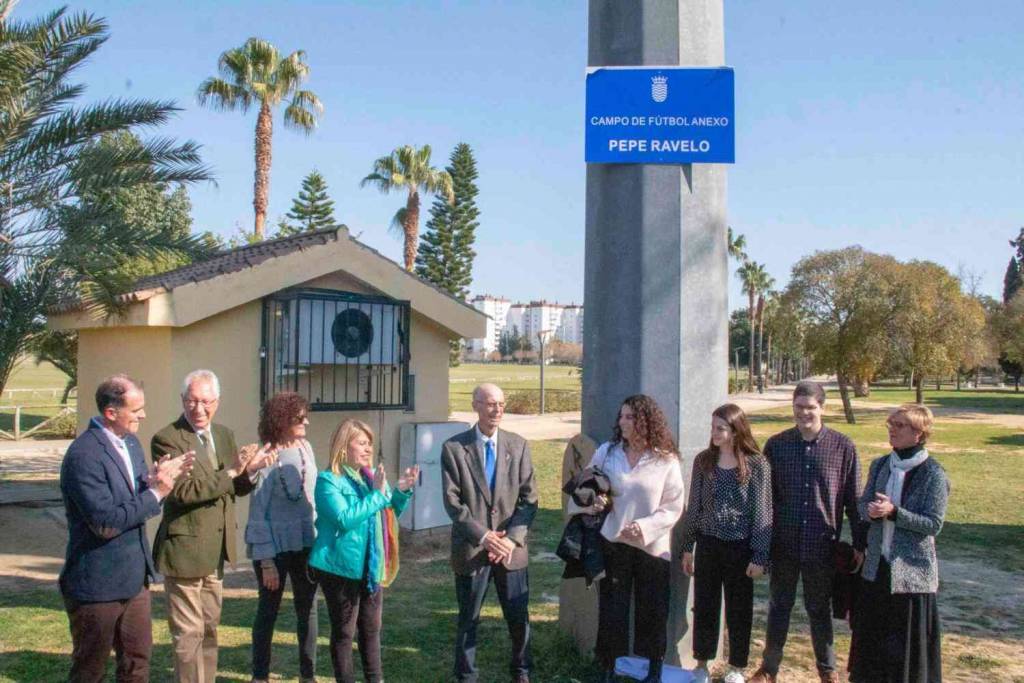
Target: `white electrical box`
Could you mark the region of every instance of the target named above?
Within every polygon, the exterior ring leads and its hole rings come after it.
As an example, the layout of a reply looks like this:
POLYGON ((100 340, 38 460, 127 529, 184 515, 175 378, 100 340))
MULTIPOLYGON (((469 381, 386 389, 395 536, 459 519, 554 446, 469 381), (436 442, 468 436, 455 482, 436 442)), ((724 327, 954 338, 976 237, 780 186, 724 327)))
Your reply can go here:
POLYGON ((399 519, 401 528, 416 530, 428 529, 450 525, 450 520, 444 508, 441 469, 441 451, 443 443, 453 436, 469 429, 471 425, 464 422, 447 422, 443 423, 409 423, 401 425, 399 462, 400 472, 414 465, 420 466, 420 479, 415 489, 415 493, 409 505, 399 519))

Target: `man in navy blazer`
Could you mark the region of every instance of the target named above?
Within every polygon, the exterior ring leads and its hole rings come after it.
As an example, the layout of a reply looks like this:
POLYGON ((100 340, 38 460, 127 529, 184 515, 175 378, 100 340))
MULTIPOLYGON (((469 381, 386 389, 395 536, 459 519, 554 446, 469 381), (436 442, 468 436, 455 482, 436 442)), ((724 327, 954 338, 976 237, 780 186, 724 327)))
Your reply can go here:
POLYGON ((102 681, 111 648, 116 651, 118 681, 148 681, 152 641, 149 584, 156 579, 144 522, 161 512, 161 501, 171 490, 176 480, 191 467, 191 454, 165 460, 148 471, 141 444, 135 435, 145 414, 143 392, 139 384, 123 374, 104 379, 95 392, 99 414, 69 448, 62 463, 60 481, 69 526, 65 563, 58 580, 70 622, 73 647, 70 682, 102 681))

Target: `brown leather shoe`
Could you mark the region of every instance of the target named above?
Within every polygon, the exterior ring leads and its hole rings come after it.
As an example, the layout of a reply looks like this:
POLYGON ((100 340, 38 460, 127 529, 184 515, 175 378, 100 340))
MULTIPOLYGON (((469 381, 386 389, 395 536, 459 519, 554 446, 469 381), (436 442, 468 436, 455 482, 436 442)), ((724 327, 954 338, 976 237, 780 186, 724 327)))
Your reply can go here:
POLYGON ((840 683, 839 673, 835 671, 830 672, 824 672, 820 673, 820 677, 821 683, 840 683))
POLYGON ((777 683, 777 676, 770 673, 761 668, 759 668, 748 681, 748 683, 777 683))

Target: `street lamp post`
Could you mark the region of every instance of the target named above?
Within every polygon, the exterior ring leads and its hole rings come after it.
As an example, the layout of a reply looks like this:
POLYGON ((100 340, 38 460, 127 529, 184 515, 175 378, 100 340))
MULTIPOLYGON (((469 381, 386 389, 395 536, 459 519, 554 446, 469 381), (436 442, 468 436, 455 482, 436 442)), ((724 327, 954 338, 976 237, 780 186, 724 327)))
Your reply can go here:
POLYGON ((540 378, 540 391, 539 414, 543 415, 545 412, 545 343, 551 332, 550 330, 541 330, 537 335, 539 346, 540 378))
POLYGON ((739 362, 738 358, 739 354, 739 351, 743 350, 746 347, 736 347, 734 350, 734 382, 737 388, 739 387, 739 377, 738 373, 739 367, 739 362))

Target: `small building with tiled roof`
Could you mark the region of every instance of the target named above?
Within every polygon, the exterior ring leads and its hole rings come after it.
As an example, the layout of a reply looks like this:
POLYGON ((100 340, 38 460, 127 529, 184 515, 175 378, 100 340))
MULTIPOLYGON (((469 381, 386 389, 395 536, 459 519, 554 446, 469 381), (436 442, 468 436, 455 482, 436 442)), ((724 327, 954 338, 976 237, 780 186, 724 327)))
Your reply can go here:
MULTIPOLYGON (((151 435, 181 414, 181 379, 197 367, 213 370, 221 380, 222 396, 216 420, 234 429, 240 444, 256 441, 259 408, 263 400, 282 390, 298 391, 311 403, 309 438, 322 468, 327 464, 330 434, 343 419, 354 416, 372 426, 390 478, 397 475, 400 426, 406 423, 447 422, 449 340, 483 336, 487 317, 349 236, 345 227, 315 231, 228 250, 202 261, 142 279, 120 297, 125 309, 120 316, 100 317, 74 300, 50 311, 49 328, 79 331, 79 386, 87 397, 105 376, 124 371, 144 383, 147 416, 139 437, 147 446, 151 435)), ((82 400, 78 426, 84 428, 95 407, 82 400)))

